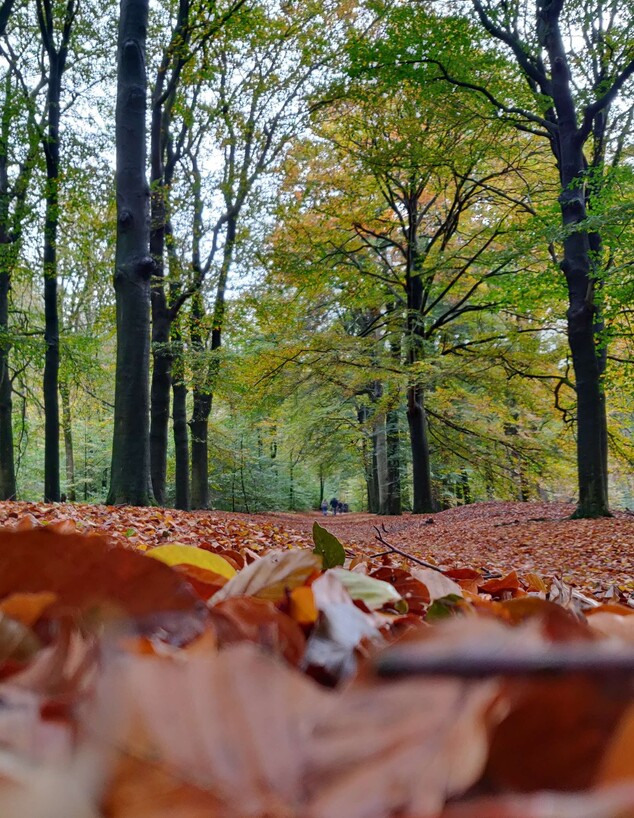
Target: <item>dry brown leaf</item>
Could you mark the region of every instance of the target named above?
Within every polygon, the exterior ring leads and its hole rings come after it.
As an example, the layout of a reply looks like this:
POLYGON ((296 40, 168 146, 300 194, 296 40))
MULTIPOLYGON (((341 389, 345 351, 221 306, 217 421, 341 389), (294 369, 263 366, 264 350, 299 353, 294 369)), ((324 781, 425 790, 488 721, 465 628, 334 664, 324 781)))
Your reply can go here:
POLYGON ((634 644, 634 615, 623 615, 606 611, 599 611, 588 617, 588 623, 592 631, 603 636, 616 638, 626 643, 634 644))
POLYGON ((327 706, 330 696, 302 674, 264 654, 252 644, 239 644, 225 649, 212 658, 193 655, 177 659, 129 656, 121 658, 115 676, 118 680, 117 690, 129 709, 131 722, 143 724, 142 742, 133 736, 132 751, 148 753, 179 779, 209 790, 231 807, 234 815, 284 814, 287 805, 300 804, 310 735, 316 718, 327 706))
POLYGON ((43 616, 48 619, 71 615, 84 615, 105 606, 111 613, 122 612, 137 621, 144 632, 154 632, 160 629, 164 636, 179 644, 188 641, 202 631, 207 614, 206 606, 193 593, 185 581, 172 569, 133 550, 116 546, 103 537, 56 533, 46 527, 16 533, 0 529, 0 600, 16 593, 34 593, 49 592, 55 594, 56 600, 44 610, 43 616))
POLYGON ((210 605, 214 605, 223 600, 237 596, 252 596, 273 601, 281 600, 287 591, 303 584, 310 574, 321 568, 321 558, 306 549, 269 554, 245 567, 224 585, 210 600, 210 605))
POLYGON ((597 776, 596 783, 600 785, 612 784, 618 782, 629 781, 634 783, 634 704, 630 704, 623 715, 606 751, 601 761, 597 776))
POLYGON ((427 568, 419 568, 413 567, 411 572, 414 577, 424 584, 429 592, 430 600, 433 601, 452 594, 462 597, 463 593, 461 586, 456 582, 438 571, 427 568))
POLYGON ((488 747, 487 729, 498 717, 493 706, 498 697, 499 686, 497 682, 466 684, 461 681, 411 679, 403 681, 348 688, 339 698, 335 707, 318 725, 311 745, 308 778, 310 793, 307 815, 311 818, 327 818, 344 815, 348 818, 385 818, 392 815, 436 815, 443 806, 447 798, 463 792, 478 779, 486 761, 488 747))

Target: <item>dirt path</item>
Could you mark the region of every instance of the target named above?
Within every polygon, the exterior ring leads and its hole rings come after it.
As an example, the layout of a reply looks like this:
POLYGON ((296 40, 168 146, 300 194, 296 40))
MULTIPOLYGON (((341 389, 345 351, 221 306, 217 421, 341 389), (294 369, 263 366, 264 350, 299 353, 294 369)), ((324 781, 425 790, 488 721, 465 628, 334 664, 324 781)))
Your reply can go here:
POLYGON ((504 573, 514 569, 520 572, 532 571, 543 574, 557 574, 577 585, 593 591, 615 585, 634 594, 634 516, 621 512, 609 519, 593 520, 569 520, 573 507, 561 504, 492 502, 451 509, 434 515, 387 517, 365 514, 352 514, 324 517, 319 514, 287 514, 281 513, 262 515, 265 519, 295 531, 308 534, 315 519, 338 536, 347 547, 359 553, 376 553, 383 549, 376 539, 375 526, 385 527, 384 538, 399 548, 441 565, 452 566, 484 567, 504 573))

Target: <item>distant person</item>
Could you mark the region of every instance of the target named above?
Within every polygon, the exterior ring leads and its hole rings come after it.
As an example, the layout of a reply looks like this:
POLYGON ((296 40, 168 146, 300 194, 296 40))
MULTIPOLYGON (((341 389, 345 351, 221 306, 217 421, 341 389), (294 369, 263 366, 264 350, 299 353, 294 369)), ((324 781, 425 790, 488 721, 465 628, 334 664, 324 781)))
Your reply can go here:
POLYGON ((349 511, 349 505, 346 503, 342 503, 342 513, 348 513, 349 511))
POLYGON ((321 509, 323 516, 327 516, 328 512, 328 503, 325 498, 322 501, 321 505, 321 509))
POLYGON ((339 500, 338 502, 337 498, 333 497, 330 502, 330 506, 334 515, 336 516, 339 505, 339 500))

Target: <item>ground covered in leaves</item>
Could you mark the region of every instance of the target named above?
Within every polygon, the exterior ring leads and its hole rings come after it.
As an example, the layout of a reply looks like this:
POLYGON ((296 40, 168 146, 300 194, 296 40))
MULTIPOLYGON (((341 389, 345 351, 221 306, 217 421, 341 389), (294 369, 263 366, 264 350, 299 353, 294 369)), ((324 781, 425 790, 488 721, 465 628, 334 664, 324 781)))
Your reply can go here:
POLYGON ((311 546, 313 521, 317 520, 337 536, 351 555, 369 556, 385 550, 377 538, 379 534, 389 543, 416 557, 441 566, 479 568, 489 573, 530 572, 560 577, 573 586, 601 598, 620 596, 623 601, 634 595, 634 513, 616 510, 612 518, 593 520, 570 520, 574 506, 550 503, 488 502, 450 509, 434 515, 405 515, 395 518, 359 513, 322 517, 320 513, 279 513, 248 515, 223 512, 181 512, 171 509, 96 506, 92 505, 9 503, 0 503, 0 525, 29 527, 31 521, 58 522, 61 530, 98 531, 106 533, 117 541, 142 548, 173 541, 216 548, 250 547, 256 550, 265 547, 311 546))
POLYGON ((0 504, 0 815, 4 818, 444 818, 634 818, 634 518, 625 513, 600 521, 570 521, 570 506, 489 502, 421 517, 382 518, 366 515, 185 513, 162 509, 4 503, 0 504))

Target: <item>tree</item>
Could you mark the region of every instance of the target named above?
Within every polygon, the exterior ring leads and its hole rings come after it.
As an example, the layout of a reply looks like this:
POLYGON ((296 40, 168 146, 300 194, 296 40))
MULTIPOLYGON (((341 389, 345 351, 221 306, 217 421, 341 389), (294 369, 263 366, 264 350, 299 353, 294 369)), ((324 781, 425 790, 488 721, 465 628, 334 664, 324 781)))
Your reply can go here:
MULTIPOLYGON (((200 108, 213 111, 215 138, 223 156, 222 169, 217 183, 221 199, 220 216, 204 231, 200 198, 195 209, 193 234, 199 236, 192 244, 199 255, 200 241, 208 234, 210 247, 205 259, 194 259, 193 267, 203 278, 211 271, 215 273, 213 302, 208 315, 204 299, 197 296, 192 304, 190 331, 191 346, 196 359, 193 381, 193 402, 191 422, 192 507, 201 509, 208 506, 208 425, 218 376, 230 275, 239 245, 240 233, 249 201, 257 194, 265 176, 271 174, 290 141, 305 121, 311 81, 320 69, 325 72, 324 61, 329 48, 320 33, 326 12, 321 4, 299 15, 284 7, 279 13, 263 4, 244 10, 223 27, 221 35, 206 44, 206 63, 214 95, 212 103, 200 108), (310 32, 312 48, 306 47, 310 32)), ((193 177, 198 179, 197 158, 191 154, 193 177)))
MULTIPOLYGON (((4 81, 4 90, 0 128, 0 499, 14 499, 17 493, 14 454, 12 396, 13 387, 9 363, 11 343, 9 320, 9 299, 12 277, 18 261, 24 222, 28 211, 27 194, 37 155, 37 143, 40 131, 36 119, 35 99, 43 83, 36 84, 35 89, 29 90, 23 87, 20 71, 14 61, 10 61, 4 81), (22 156, 16 155, 16 134, 20 133, 22 124, 26 125, 27 144, 22 145, 22 156), (11 167, 17 165, 17 170, 12 179, 11 167)), ((5 9, 6 3, 0 10, 0 25, 5 9)))
MULTIPOLYGON (((150 155, 151 211, 150 249, 155 265, 151 294, 152 314, 152 357, 150 447, 152 483, 155 499, 163 506, 166 501, 166 471, 170 389, 174 351, 171 344, 171 328, 184 304, 202 285, 202 276, 196 276, 188 283, 178 273, 178 265, 172 265, 169 296, 165 287, 165 245, 172 229, 169 219, 169 195, 188 134, 193 125, 196 103, 204 76, 195 66, 188 72, 186 92, 179 95, 183 71, 198 55, 206 42, 213 37, 244 4, 244 0, 238 0, 201 25, 201 19, 207 17, 208 11, 187 0, 179 0, 177 14, 169 42, 163 51, 151 95, 150 155), (178 121, 177 134, 173 134, 174 109, 179 102, 183 111, 178 121)), ((179 474, 178 480, 181 485, 188 477, 179 474)), ((177 434, 179 444, 183 443, 180 428, 177 434)), ((175 400, 182 397, 177 387, 175 400)))
POLYGON ((37 0, 37 14, 41 38, 48 61, 46 111, 46 131, 43 135, 42 140, 46 164, 46 205, 43 258, 46 350, 43 385, 45 415, 44 501, 60 501, 59 417, 59 327, 57 261, 57 249, 59 218, 60 130, 62 78, 66 68, 69 44, 76 13, 74 0, 67 0, 64 6, 59 44, 55 42, 55 16, 51 0, 37 0))
MULTIPOLYGON (((429 30, 455 30, 455 21, 427 17, 419 31, 421 56, 401 52, 400 65, 424 64, 438 67, 437 78, 469 91, 478 93, 492 105, 498 115, 520 130, 546 139, 556 163, 559 177, 558 201, 561 224, 561 258, 558 262, 566 282, 568 299, 567 322, 569 343, 575 375, 579 498, 575 517, 608 516, 607 423, 602 379, 606 361, 601 312, 603 247, 599 228, 587 222, 600 198, 607 165, 619 162, 632 114, 615 104, 634 71, 628 40, 632 19, 632 6, 608 0, 543 0, 496 4, 485 0, 471 0, 478 21, 490 37, 500 44, 516 65, 525 86, 495 77, 484 68, 480 54, 471 53, 461 64, 441 48, 430 58, 428 50, 429 30)), ((465 52, 463 38, 455 52, 465 52)))
POLYGON ((122 0, 119 26, 116 125, 116 163, 117 227, 114 283, 116 298, 117 352, 111 480, 107 503, 147 505, 151 502, 149 439, 149 387, 150 279, 155 265, 149 253, 149 189, 146 178, 146 126, 145 122, 147 82, 145 60, 148 0, 122 0))
POLYGON ((425 360, 438 354, 438 339, 452 333, 467 315, 502 308, 498 279, 520 276, 529 266, 510 240, 532 207, 524 177, 533 152, 529 141, 497 126, 482 135, 483 111, 458 109, 450 96, 439 89, 419 91, 410 83, 394 87, 389 77, 370 80, 357 83, 343 100, 320 109, 317 133, 332 145, 328 173, 321 168, 327 155, 322 143, 318 146, 312 177, 313 194, 302 196, 290 206, 315 222, 315 210, 320 213, 328 238, 323 255, 325 267, 347 269, 376 281, 383 302, 378 320, 389 324, 384 353, 393 366, 395 349, 409 373, 405 387, 413 473, 413 512, 427 513, 435 509, 426 405, 425 360))

